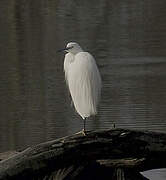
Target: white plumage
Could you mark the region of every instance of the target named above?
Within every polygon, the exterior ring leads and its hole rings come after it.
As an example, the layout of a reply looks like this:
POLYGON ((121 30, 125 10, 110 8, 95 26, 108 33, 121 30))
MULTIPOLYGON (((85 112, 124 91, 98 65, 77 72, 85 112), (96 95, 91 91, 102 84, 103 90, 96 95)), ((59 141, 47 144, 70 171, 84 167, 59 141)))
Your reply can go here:
POLYGON ((92 115, 98 114, 97 113, 97 107, 99 102, 101 90, 101 79, 99 71, 96 64, 95 60, 91 54, 87 52, 84 52, 80 46, 76 43, 72 42, 67 44, 67 46, 64 50, 68 52, 65 56, 64 63, 65 78, 71 95, 74 106, 79 115, 84 119, 92 115))

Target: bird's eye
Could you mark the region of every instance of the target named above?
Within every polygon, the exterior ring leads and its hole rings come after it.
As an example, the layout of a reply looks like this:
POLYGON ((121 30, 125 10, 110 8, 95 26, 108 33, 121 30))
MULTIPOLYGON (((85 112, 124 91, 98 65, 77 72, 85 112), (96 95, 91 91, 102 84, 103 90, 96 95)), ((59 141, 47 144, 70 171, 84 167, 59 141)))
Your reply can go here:
POLYGON ((73 48, 73 46, 69 46, 71 47, 66 47, 65 50, 68 50, 73 48))
POLYGON ((66 50, 72 49, 74 47, 72 46, 68 47, 67 46, 66 50))

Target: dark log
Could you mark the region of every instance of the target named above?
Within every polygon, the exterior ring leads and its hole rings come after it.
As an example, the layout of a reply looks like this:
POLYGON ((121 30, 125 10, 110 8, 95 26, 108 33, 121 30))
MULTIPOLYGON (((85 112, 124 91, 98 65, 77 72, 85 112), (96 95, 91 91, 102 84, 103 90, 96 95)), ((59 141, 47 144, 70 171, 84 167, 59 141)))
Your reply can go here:
POLYGON ((110 130, 88 132, 86 136, 81 134, 77 134, 40 144, 26 149, 13 156, 3 160, 0 163, 0 179, 34 179, 37 177, 48 179, 47 177, 60 175, 65 177, 60 179, 80 179, 90 170, 89 174, 94 172, 101 175, 108 174, 115 179, 131 179, 130 175, 133 174, 138 177, 133 179, 145 179, 138 172, 158 168, 166 168, 166 163, 165 159, 166 153, 166 134, 154 132, 119 129, 110 130), (117 178, 117 172, 119 168, 121 171, 121 178, 117 178))
POLYGON ((1 153, 0 154, 0 161, 1 161, 8 158, 13 156, 19 153, 18 151, 9 151, 1 153))

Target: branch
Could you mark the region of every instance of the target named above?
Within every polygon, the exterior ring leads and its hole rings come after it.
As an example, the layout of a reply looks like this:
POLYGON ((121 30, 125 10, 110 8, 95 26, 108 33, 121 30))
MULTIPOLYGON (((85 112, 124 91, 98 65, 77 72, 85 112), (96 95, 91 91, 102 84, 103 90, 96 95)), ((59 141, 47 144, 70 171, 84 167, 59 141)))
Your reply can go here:
POLYGON ((132 168, 137 168, 137 171, 143 171, 151 169, 160 168, 166 167, 166 162, 164 158, 162 158, 166 156, 166 134, 162 133, 151 132, 145 131, 139 131, 120 129, 113 129, 109 130, 88 132, 86 136, 84 136, 81 134, 74 134, 74 135, 43 143, 40 144, 33 147, 30 147, 19 153, 0 162, 0 180, 5 179, 18 179, 22 177, 27 177, 40 174, 47 174, 50 172, 57 171, 66 167, 74 166, 77 167, 83 166, 95 161, 101 165, 107 167, 115 168, 119 167, 132 168))

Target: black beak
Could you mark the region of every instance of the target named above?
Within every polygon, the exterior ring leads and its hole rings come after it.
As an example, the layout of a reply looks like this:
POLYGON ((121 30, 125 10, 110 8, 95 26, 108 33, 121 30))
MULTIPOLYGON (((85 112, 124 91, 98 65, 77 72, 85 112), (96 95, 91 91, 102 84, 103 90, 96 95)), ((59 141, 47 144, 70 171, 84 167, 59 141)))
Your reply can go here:
POLYGON ((68 48, 64 48, 57 51, 58 52, 66 51, 74 47, 66 47, 68 48))

